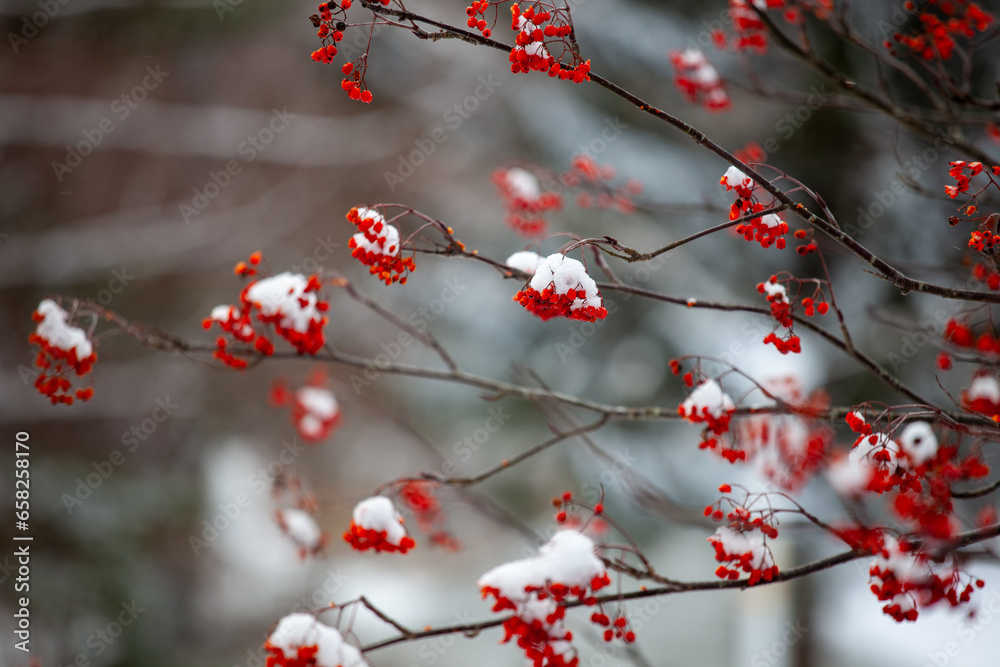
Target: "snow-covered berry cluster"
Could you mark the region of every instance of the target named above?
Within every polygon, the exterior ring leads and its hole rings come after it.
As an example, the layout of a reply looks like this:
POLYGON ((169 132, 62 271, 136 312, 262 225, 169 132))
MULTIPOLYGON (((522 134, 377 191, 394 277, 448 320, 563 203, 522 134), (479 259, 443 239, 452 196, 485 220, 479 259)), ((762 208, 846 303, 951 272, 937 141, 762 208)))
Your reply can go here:
POLYGON ((546 231, 547 223, 543 216, 548 211, 558 211, 562 206, 562 198, 558 193, 542 189, 540 181, 536 175, 521 167, 494 170, 492 177, 507 212, 505 218, 506 223, 519 234, 526 236, 534 236, 546 231))
MULTIPOLYGON (((715 450, 728 461, 734 462, 746 459, 746 453, 741 450, 728 447, 725 440, 719 437, 729 431, 731 418, 736 409, 735 403, 714 379, 708 378, 701 381, 678 407, 678 414, 691 423, 704 423, 705 427, 699 448, 715 450)), ((685 376, 685 383, 689 386, 693 386, 693 374, 688 372, 685 376)), ((671 366, 676 375, 680 370, 679 363, 674 362, 671 366)))
POLYGON ((272 405, 276 407, 292 406, 292 420, 299 434, 307 443, 314 444, 326 440, 341 421, 341 412, 339 404, 334 394, 329 388, 329 382, 326 374, 321 368, 311 374, 306 384, 293 392, 289 390, 283 381, 277 380, 272 386, 269 398, 272 405))
POLYGON ((587 273, 583 263, 559 253, 555 253, 545 258, 537 267, 528 283, 513 298, 529 311, 543 320, 558 316, 566 317, 570 319, 592 322, 606 317, 607 313, 595 282, 587 273))
POLYGON ((93 396, 93 388, 89 386, 73 390, 72 376, 82 377, 90 373, 97 358, 91 338, 87 331, 73 324, 74 318, 53 299, 43 299, 32 315, 37 328, 28 338, 30 343, 39 347, 34 364, 40 370, 33 385, 43 395, 49 398, 52 404, 71 404, 76 400, 87 401, 93 396))
POLYGON ((349 242, 353 256, 368 267, 371 274, 376 275, 388 286, 394 283, 406 284, 408 273, 415 269, 414 257, 402 257, 402 244, 399 230, 393 225, 387 222, 382 214, 373 209, 362 207, 354 207, 347 214, 346 218, 360 230, 353 235, 349 242))
POLYGON ((588 81, 591 65, 589 60, 583 62, 572 41, 573 29, 567 10, 536 0, 523 9, 520 3, 516 2, 511 5, 512 21, 511 28, 516 32, 515 45, 509 57, 512 73, 523 73, 534 71, 546 72, 550 76, 579 83, 588 81), (558 55, 553 57, 553 49, 558 55))
POLYGON ((306 276, 289 272, 267 277, 260 277, 259 270, 262 260, 261 253, 252 253, 247 262, 239 262, 234 270, 238 276, 255 278, 241 291, 239 305, 217 305, 202 323, 206 330, 217 324, 225 334, 217 339, 215 357, 233 368, 244 369, 249 365, 246 360, 229 351, 229 344, 234 341, 250 344, 260 354, 271 355, 274 351, 268 327, 291 344, 299 354, 316 354, 325 344, 324 328, 327 322, 328 303, 322 300, 319 294, 322 284, 318 275, 306 276))
POLYGON ((282 618, 266 640, 264 648, 268 654, 267 667, 368 667, 360 651, 352 645, 346 643, 338 630, 319 622, 311 613, 294 613, 282 618))
POLYGON ((484 598, 493 597, 493 612, 511 611, 515 614, 504 624, 506 642, 516 637, 518 645, 537 667, 575 667, 579 660, 571 644, 572 634, 564 625, 565 609, 564 602, 574 598, 589 604, 595 604, 594 592, 611 583, 603 563, 596 553, 594 543, 586 536, 576 530, 564 530, 555 534, 535 556, 503 564, 483 574, 477 582, 484 598))
POLYGON ((697 104, 712 112, 724 111, 730 107, 730 99, 726 91, 724 83, 718 71, 699 48, 690 47, 682 51, 674 50, 668 54, 674 69, 674 80, 675 84, 689 103, 697 104))
POLYGON ((985 586, 982 580, 974 579, 959 570, 953 558, 938 563, 914 543, 890 535, 883 535, 881 547, 869 571, 872 591, 880 601, 886 602, 882 611, 899 622, 917 620, 918 608, 927 607, 940 602, 946 602, 953 607, 969 602, 975 588, 985 586))
POLYGON ((398 552, 404 554, 415 545, 415 541, 406 534, 402 519, 389 499, 383 496, 374 496, 358 503, 354 508, 351 525, 342 537, 355 549, 361 551, 372 549, 378 552, 398 552))
MULTIPOLYGON (((763 211, 765 207, 758 202, 754 193, 758 185, 735 166, 730 166, 720 179, 720 183, 729 191, 735 192, 736 198, 730 209, 730 220, 736 220, 741 217, 763 211)), ((779 249, 785 248, 786 244, 785 236, 789 230, 788 224, 775 213, 767 213, 753 218, 738 225, 735 231, 749 241, 757 241, 764 249, 773 245, 779 249)))

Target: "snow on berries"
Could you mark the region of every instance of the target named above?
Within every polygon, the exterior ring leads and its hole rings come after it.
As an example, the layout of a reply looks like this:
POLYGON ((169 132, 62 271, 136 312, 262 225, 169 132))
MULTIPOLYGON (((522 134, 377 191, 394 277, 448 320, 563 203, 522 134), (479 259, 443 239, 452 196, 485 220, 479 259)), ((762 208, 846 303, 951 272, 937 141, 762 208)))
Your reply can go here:
POLYGON ((326 315, 327 304, 321 301, 317 295, 321 282, 314 276, 308 278, 300 274, 285 272, 250 283, 244 291, 241 300, 244 306, 255 311, 259 322, 273 325, 277 334, 284 338, 297 349, 300 354, 315 354, 324 344, 323 328, 327 321, 326 315))
POLYGON ((882 611, 898 622, 917 620, 919 608, 945 601, 953 607, 969 602, 974 589, 985 584, 980 580, 974 580, 959 570, 952 555, 942 562, 937 562, 915 545, 902 538, 898 539, 891 535, 883 535, 880 550, 869 570, 872 591, 880 601, 886 602, 882 611))
POLYGON ((505 632, 504 643, 516 637, 518 644, 537 667, 575 667, 579 661, 571 644, 572 634, 564 626, 565 608, 564 603, 572 597, 594 605, 593 593, 611 583, 605 567, 595 552, 595 547, 591 539, 576 530, 564 530, 555 534, 535 556, 502 564, 483 574, 477 582, 484 598, 493 597, 493 612, 512 611, 514 615, 504 623, 505 632))
POLYGON ((994 372, 986 370, 979 372, 975 375, 968 388, 961 392, 962 406, 968 410, 982 414, 996 421, 1000 421, 1000 382, 994 372))
MULTIPOLYGON (((766 392, 791 408, 789 413, 757 414, 741 418, 734 427, 735 439, 759 471, 782 489, 794 491, 802 487, 823 462, 828 448, 833 439, 833 429, 822 419, 815 417, 825 412, 829 405, 829 396, 824 390, 817 390, 807 396, 799 379, 793 375, 765 379, 760 385, 766 392)), ((770 400, 771 405, 778 405, 770 400)))
POLYGON ((49 398, 53 405, 60 403, 70 405, 76 400, 87 401, 93 396, 93 387, 87 387, 73 390, 72 376, 82 377, 90 373, 97 358, 93 344, 87 331, 72 324, 74 318, 52 299, 43 299, 32 315, 37 328, 28 338, 29 342, 40 347, 35 359, 35 365, 41 371, 36 378, 34 385, 41 394, 49 398))
POLYGON ((538 266, 528 283, 517 294, 513 299, 544 321, 560 315, 571 319, 592 322, 606 317, 607 313, 595 282, 587 273, 583 263, 559 253, 555 253, 545 258, 538 266))
POLYGON ((721 111, 730 108, 730 100, 718 71, 708 60, 702 51, 694 47, 690 47, 682 51, 674 50, 668 54, 675 71, 675 83, 689 103, 699 104, 710 111, 721 111))
POLYGON ((414 257, 402 257, 402 247, 399 229, 386 221, 384 216, 376 210, 364 207, 354 207, 347 214, 346 218, 360 229, 349 241, 349 247, 353 250, 351 255, 369 267, 370 274, 377 275, 387 286, 394 283, 405 284, 407 280, 407 274, 415 269, 414 257))
POLYGON ((922 420, 915 420, 906 424, 897 437, 900 446, 908 461, 914 466, 920 466, 936 457, 939 450, 938 440, 930 424, 922 420))
POLYGON ((206 330, 218 325, 225 335, 218 338, 213 356, 231 367, 242 370, 248 366, 248 362, 241 357, 251 353, 248 348, 235 354, 229 351, 232 342, 251 344, 256 352, 265 356, 273 354, 274 346, 268 334, 267 327, 273 327, 274 331, 294 347, 299 354, 316 354, 325 344, 324 328, 327 322, 328 303, 321 299, 319 293, 323 283, 317 275, 306 276, 287 272, 264 278, 258 270, 263 260, 260 252, 254 252, 246 262, 239 262, 234 269, 237 276, 255 278, 241 292, 239 305, 217 305, 201 323, 206 330))
POLYGON ((534 274, 539 266, 545 259, 533 251, 518 251, 509 256, 505 261, 505 265, 509 267, 530 275, 534 274))
POLYGON ((588 81, 591 64, 589 60, 583 61, 576 49, 572 39, 573 27, 567 10, 544 2, 532 2, 523 10, 520 3, 514 2, 511 7, 512 18, 511 29, 516 32, 515 45, 510 54, 511 71, 515 73, 526 73, 532 71, 546 72, 550 76, 579 83, 588 81))
POLYGON ((341 412, 339 404, 334 394, 328 387, 328 379, 324 370, 320 369, 311 374, 306 384, 293 392, 289 391, 283 381, 276 381, 272 387, 269 398, 272 405, 278 407, 292 406, 292 420, 300 436, 310 445, 326 440, 341 421, 341 412))
POLYGON ((282 618, 266 640, 264 647, 268 654, 267 663, 268 667, 367 667, 360 650, 346 643, 338 630, 319 622, 312 614, 302 613, 294 613, 282 618))
MULTIPOLYGON (((730 166, 720 179, 720 183, 729 191, 735 192, 737 198, 730 208, 730 221, 765 210, 764 206, 756 200, 755 192, 757 185, 754 181, 735 166, 730 166)), ((736 232, 741 235, 748 241, 757 241, 764 249, 773 245, 779 249, 784 249, 786 245, 785 235, 790 231, 788 225, 777 214, 768 213, 743 222, 736 227, 736 232)))
POLYGON ((766 543, 764 534, 754 532, 744 533, 721 525, 708 540, 714 548, 717 562, 724 563, 716 569, 716 575, 720 578, 732 580, 740 579, 741 572, 749 574, 747 585, 754 585, 761 581, 771 581, 778 573, 778 568, 774 563, 772 553, 766 543))
POLYGON ((296 508, 288 508, 275 511, 275 518, 279 527, 290 539, 300 551, 300 557, 304 558, 308 555, 314 555, 320 552, 328 541, 327 537, 322 531, 311 514, 302 509, 296 508))
POLYGON ((358 503, 354 509, 349 530, 342 537, 358 551, 373 549, 377 552, 398 552, 404 554, 415 545, 415 541, 406 534, 402 518, 395 509, 390 499, 383 496, 374 496, 358 503))
POLYGON ((705 423, 707 428, 717 435, 728 431, 730 418, 735 409, 735 404, 714 379, 704 379, 678 407, 678 413, 692 423, 705 423))
POLYGON ((557 193, 543 190, 537 176, 529 171, 520 167, 514 167, 509 169, 498 169, 494 171, 492 177, 507 211, 505 218, 506 223, 519 234, 525 236, 534 236, 546 231, 547 223, 543 216, 548 211, 558 211, 562 206, 562 197, 557 193))

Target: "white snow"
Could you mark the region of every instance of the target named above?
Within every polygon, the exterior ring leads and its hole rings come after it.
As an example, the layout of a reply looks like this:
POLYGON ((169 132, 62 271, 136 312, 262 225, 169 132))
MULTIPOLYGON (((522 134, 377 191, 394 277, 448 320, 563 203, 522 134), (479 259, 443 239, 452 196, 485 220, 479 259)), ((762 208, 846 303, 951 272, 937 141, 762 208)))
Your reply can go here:
POLYGON ((353 646, 345 643, 339 631, 320 622, 310 614, 296 613, 283 617, 268 639, 269 644, 281 650, 289 659, 297 657, 299 647, 317 646, 318 650, 315 656, 317 667, 362 667, 366 664, 359 650, 353 646))
POLYGON ((584 307, 591 307, 598 308, 602 307, 602 302, 596 283, 587 273, 583 263, 559 253, 555 253, 545 258, 538 266, 529 284, 532 289, 542 292, 552 284, 554 293, 565 294, 571 289, 584 292, 584 299, 578 295, 570 307, 572 311, 584 307))
POLYGON ((271 277, 262 279, 252 284, 246 292, 247 298, 257 306, 263 315, 269 317, 281 314, 280 326, 303 334, 309 331, 310 323, 322 321, 322 314, 316 309, 317 297, 316 291, 304 292, 309 280, 300 274, 285 272, 271 277))
POLYGON ((386 533, 386 542, 398 546, 406 534, 401 518, 388 498, 383 496, 374 496, 358 503, 354 509, 352 518, 354 523, 361 528, 386 533))
POLYGON ((747 176, 740 170, 734 166, 730 166, 725 173, 722 180, 724 184, 731 188, 735 188, 739 187, 746 188, 752 188, 754 184, 753 180, 747 176))
POLYGON ((280 517, 279 522, 296 545, 308 551, 312 551, 318 548, 322 542, 322 532, 315 520, 310 514, 302 510, 294 508, 277 510, 280 517))
POLYGON ((687 399, 682 404, 685 415, 703 415, 707 409, 707 414, 716 419, 720 418, 727 413, 735 410, 735 405, 730 397, 724 393, 720 385, 711 379, 707 379, 698 385, 687 399))
POLYGON ((965 393, 968 402, 982 399, 995 404, 1000 404, 1000 383, 995 376, 990 375, 980 374, 974 378, 965 393))
POLYGON ((523 602, 534 596, 526 592, 526 588, 544 588, 548 582, 558 582, 570 587, 588 587, 593 579, 607 574, 604 565, 594 552, 594 545, 590 538, 575 530, 565 530, 555 534, 549 542, 542 547, 536 556, 505 563, 490 570, 480 577, 477 583, 480 588, 487 587, 498 589, 500 595, 514 602, 523 602))
POLYGON ((540 196, 541 192, 538 180, 533 174, 522 168, 515 167, 504 171, 504 177, 507 186, 515 197, 530 202, 535 200, 540 196))
POLYGON ((352 236, 357 247, 359 247, 371 253, 393 257, 399 254, 400 248, 400 235, 398 229, 391 224, 385 223, 381 232, 377 233, 377 238, 373 241, 368 239, 364 233, 357 233, 352 236))
POLYGON ((747 534, 723 526, 717 528, 715 534, 709 538, 710 542, 719 543, 726 555, 734 555, 751 554, 750 564, 753 569, 760 570, 766 570, 774 566, 773 557, 765 545, 763 534, 755 532, 747 534))
MULTIPOLYGON (((694 81, 709 86, 716 84, 721 80, 717 70, 709 61, 701 50, 693 47, 689 47, 683 51, 679 52, 675 61, 676 66, 691 70, 686 74, 694 81)), ((721 96, 725 97, 724 91, 721 96)))
POLYGON ((44 299, 39 304, 36 310, 42 319, 37 325, 36 334, 45 340, 52 346, 68 352, 74 350, 78 361, 90 357, 93 352, 92 345, 85 331, 77 327, 68 324, 68 313, 61 308, 56 302, 50 299, 44 299))
POLYGON ((763 285, 767 297, 775 297, 768 300, 784 303, 788 303, 786 287, 776 282, 766 281, 763 285))
POLYGON ((898 441, 902 449, 913 464, 918 466, 936 456, 938 449, 938 441, 930 424, 926 421, 918 420, 908 423, 898 437, 898 441))
POLYGON ((516 269, 529 274, 534 274, 541 263, 544 259, 538 254, 531 251, 520 251, 514 253, 508 257, 505 263, 508 267, 516 269))

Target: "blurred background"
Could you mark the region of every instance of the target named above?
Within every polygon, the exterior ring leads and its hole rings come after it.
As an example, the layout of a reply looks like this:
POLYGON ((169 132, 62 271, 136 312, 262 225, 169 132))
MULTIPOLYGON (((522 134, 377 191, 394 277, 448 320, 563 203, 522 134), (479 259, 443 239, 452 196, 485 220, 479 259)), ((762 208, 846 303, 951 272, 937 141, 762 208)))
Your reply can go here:
MULTIPOLYGON (((298 386, 315 367, 309 360, 269 362, 242 374, 150 349, 119 333, 101 337, 90 403, 53 407, 32 389, 31 313, 42 298, 57 294, 94 300, 127 317, 194 340, 212 341, 199 325, 216 304, 235 302, 243 283, 232 275, 233 264, 260 249, 274 271, 326 268, 351 276, 363 291, 404 318, 419 316, 468 371, 504 380, 527 367, 552 388, 615 404, 676 406, 685 396, 667 364, 677 354, 711 354, 761 378, 794 373, 807 391, 824 386, 839 406, 867 399, 900 400, 815 337, 803 335, 803 355, 786 358, 760 343, 771 323, 741 314, 697 312, 613 294, 616 312, 598 327, 532 318, 510 299, 519 287, 478 263, 422 256, 407 286, 384 287, 349 256, 349 207, 399 201, 447 222, 468 246, 500 261, 526 244, 508 227, 490 177, 497 166, 527 162, 561 172, 580 151, 642 183, 655 214, 567 207, 549 220, 553 228, 587 236, 609 234, 637 249, 653 249, 726 219, 731 197, 717 185, 726 165, 665 125, 642 116, 596 86, 561 84, 540 75, 510 75, 504 54, 446 40, 432 43, 386 28, 375 32, 370 53, 371 106, 350 101, 340 86, 340 65, 315 64, 314 2, 256 0, 6 0, 0 7, 7 42, 0 66, 0 421, 7 445, 18 430, 30 433, 32 471, 32 652, 43 665, 262 666, 261 644, 270 625, 287 613, 365 595, 410 628, 490 618, 474 582, 487 568, 532 552, 554 528, 549 500, 567 489, 592 502, 603 485, 608 510, 630 530, 662 574, 679 579, 712 579, 716 564, 706 538, 715 528, 695 518, 723 481, 767 489, 767 479, 697 450, 698 429, 677 423, 615 423, 592 437, 607 459, 580 441, 566 442, 465 494, 440 493, 459 552, 436 549, 416 530, 418 548, 407 556, 356 554, 340 538, 355 504, 391 478, 451 468, 475 474, 547 438, 546 413, 512 398, 490 403, 468 388, 385 374, 360 382, 354 368, 328 368, 345 417, 339 430, 319 447, 299 448, 288 412, 267 407, 268 389, 277 377, 298 386), (303 561, 272 519, 277 504, 259 481, 278 471, 299 475, 319 500, 318 522, 333 538, 324 555, 303 561), (503 415, 501 429, 480 437, 493 409, 503 415), (403 167, 435 135, 420 164, 403 167)), ((946 222, 954 206, 940 197, 950 159, 870 113, 802 106, 821 79, 777 52, 754 61, 770 95, 730 86, 734 106, 720 115, 686 104, 675 87, 667 51, 700 44, 728 78, 747 81, 747 62, 710 48, 712 30, 729 27, 726 3, 580 0, 572 4, 579 40, 596 71, 694 124, 730 150, 773 139, 768 162, 808 184, 887 258, 927 277, 956 280, 962 245, 946 222), (907 181, 928 193, 896 194, 884 213, 871 213, 880 196, 907 181), (903 166, 922 155, 926 169, 903 166)), ((859 562, 792 584, 750 591, 671 596, 629 605, 637 652, 602 644, 582 612, 569 617, 583 665, 988 665, 1000 649, 1000 570, 978 562, 971 571, 986 580, 978 615, 930 609, 914 624, 896 625, 867 589, 867 564, 859 562)), ((754 286, 779 270, 810 275, 815 264, 723 234, 668 254, 647 268, 613 264, 628 281, 677 296, 763 304, 754 286)), ((932 376, 934 346, 872 319, 869 304, 902 319, 931 321, 951 307, 934 299, 903 298, 831 247, 831 268, 857 344, 928 395, 947 400, 932 376)), ((524 656, 495 629, 475 638, 448 637, 371 652, 372 666, 521 665, 524 656)), ((334 294, 327 332, 340 349, 371 356, 390 349, 398 332, 341 294, 334 294)), ((837 552, 833 541, 789 526, 775 556, 782 567, 837 552)), ((13 571, 3 559, 0 663, 28 662, 12 645, 13 571)), ((830 60, 865 84, 874 84, 871 60, 820 41, 830 60)), ((824 480, 818 478, 799 494, 802 502, 826 518, 844 513, 824 480)), ((410 8, 464 25, 464 1, 426 0, 410 8)), ((875 42, 893 4, 871 3, 857 10, 875 42)), ((352 627, 366 644, 393 633, 361 612, 352 627)), ((995 44, 973 76, 986 91, 1000 76, 995 44)), ((352 59, 364 51, 368 32, 352 28, 341 46, 352 59)), ((438 368, 434 357, 411 345, 397 359, 438 368)), ((7 498, 14 476, 5 473, 0 486, 7 498)), ((944 378, 954 392, 969 378, 944 378)), ((996 153, 996 147, 972 133, 969 139, 996 153)))

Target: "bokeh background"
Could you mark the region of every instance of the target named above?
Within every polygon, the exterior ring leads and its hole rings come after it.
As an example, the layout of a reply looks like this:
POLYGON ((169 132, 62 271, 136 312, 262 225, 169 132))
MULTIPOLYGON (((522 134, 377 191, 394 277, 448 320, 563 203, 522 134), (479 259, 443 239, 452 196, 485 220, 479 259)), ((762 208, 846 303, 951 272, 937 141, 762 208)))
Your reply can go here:
MULTIPOLYGON (((710 580, 716 565, 705 539, 714 529, 694 518, 723 481, 767 488, 756 472, 730 467, 697 450, 697 429, 672 423, 614 424, 592 438, 610 461, 579 441, 566 442, 467 494, 441 493, 460 551, 434 550, 418 531, 419 549, 404 558, 353 553, 340 539, 354 504, 388 479, 453 466, 473 474, 547 438, 546 412, 511 398, 492 403, 467 388, 385 374, 364 385, 352 368, 329 367, 345 421, 329 442, 298 452, 288 412, 267 407, 267 392, 276 377, 300 384, 314 367, 311 361, 273 361, 240 375, 179 355, 152 352, 120 333, 101 338, 92 402, 56 408, 32 390, 31 311, 48 294, 95 299, 132 320, 208 342, 199 322, 218 303, 233 303, 241 286, 231 266, 261 249, 273 269, 336 270, 401 317, 431 311, 430 329, 468 370, 502 380, 528 368, 550 387, 615 404, 675 406, 684 396, 667 363, 676 354, 715 354, 760 377, 794 372, 807 389, 825 386, 839 405, 866 399, 899 400, 808 334, 801 357, 785 358, 760 344, 767 325, 740 314, 700 313, 611 294, 618 310, 599 327, 535 320, 510 299, 518 286, 478 263, 423 257, 407 286, 382 287, 349 257, 347 210, 356 205, 400 201, 447 222, 467 245, 500 260, 526 243, 507 227, 489 175, 497 166, 526 161, 559 171, 581 150, 642 184, 655 212, 630 215, 568 206, 551 224, 579 235, 611 235, 636 248, 654 248, 725 220, 730 198, 717 184, 725 164, 668 127, 636 113, 600 88, 510 74, 504 54, 382 28, 373 38, 368 79, 375 103, 352 103, 340 88, 340 67, 313 63, 312 2, 288 1, 5 0, 0 9, 6 37, 0 64, 0 422, 7 445, 20 429, 32 435, 32 652, 43 665, 258 666, 267 627, 288 612, 364 594, 412 628, 489 618, 474 581, 485 569, 530 552, 553 527, 549 499, 567 489, 590 501, 603 485, 609 506, 668 577, 710 580), (323 556, 303 561, 272 520, 276 504, 258 483, 284 450, 296 452, 286 472, 299 474, 319 499, 318 521, 334 538, 323 556), (438 129, 446 138, 401 182, 386 178, 438 129), (78 504, 65 500, 118 449, 125 459, 78 504), (191 544, 241 496, 250 501, 204 549, 191 544), (123 439, 166 404, 170 415, 130 451, 123 439), (206 203, 195 198, 234 159, 240 171, 206 203), (462 443, 483 428, 492 409, 507 415, 501 428, 473 448, 462 443), (268 126, 281 128, 263 148, 248 150, 246 140, 268 126), (136 618, 119 633, 114 624, 124 609, 136 618), (69 153, 83 141, 97 145, 78 160, 69 153), (611 141, 595 142, 608 127, 622 128, 611 141), (28 25, 38 11, 49 17, 40 28, 28 25)), ((571 622, 584 665, 989 665, 1000 650, 1000 570, 986 561, 972 570, 987 581, 976 617, 933 609, 905 627, 884 616, 867 587, 867 566, 850 564, 797 583, 751 591, 674 596, 629 606, 638 641, 633 656, 599 641, 582 614, 571 622)), ((754 62, 767 93, 732 86, 733 109, 715 116, 685 103, 673 85, 667 51, 710 42, 710 30, 726 26, 726 3, 581 0, 572 4, 579 38, 596 71, 690 121, 730 150, 775 139, 769 162, 814 187, 847 225, 904 176, 903 162, 928 148, 876 114, 801 105, 820 79, 786 57, 771 54, 754 62)), ((777 270, 813 270, 799 258, 722 234, 673 252, 651 267, 615 266, 629 281, 680 296, 759 303, 755 285, 777 270)), ((949 305, 930 299, 905 300, 831 247, 832 268, 858 344, 922 390, 944 400, 931 374, 934 347, 874 320, 869 305, 901 318, 932 319, 949 305)), ((862 239, 905 267, 947 280, 962 255, 940 194, 951 155, 938 154, 909 184, 927 191, 898 196, 862 239)), ((524 657, 494 630, 475 638, 449 637, 372 652, 369 664, 383 666, 521 665, 524 657)), ((343 350, 374 356, 392 344, 397 332, 340 294, 334 297, 328 335, 343 350)), ((837 544, 789 526, 776 554, 783 566, 835 552, 837 544)), ((871 60, 820 41, 831 60, 864 83, 874 83, 871 60)), ((801 500, 826 517, 843 512, 822 478, 803 490, 801 500)), ((412 8, 462 25, 463 1, 413 1, 412 8)), ((0 663, 23 666, 27 657, 12 648, 11 615, 0 614, 0 663)), ((873 40, 894 5, 872 2, 856 9, 873 40)), ((747 62, 707 49, 726 76, 747 82, 747 62)), ((353 628, 366 643, 391 634, 386 626, 359 613, 353 628)), ((1000 78, 995 47, 974 72, 978 87, 1000 78)), ((412 345, 398 360, 435 366, 434 358, 412 345)), ((342 48, 361 54, 368 35, 353 29, 342 48)), ((13 604, 12 576, 4 559, 2 608, 13 604)), ((0 488, 8 498, 13 475, 4 473, 0 488)))

